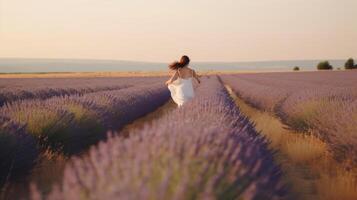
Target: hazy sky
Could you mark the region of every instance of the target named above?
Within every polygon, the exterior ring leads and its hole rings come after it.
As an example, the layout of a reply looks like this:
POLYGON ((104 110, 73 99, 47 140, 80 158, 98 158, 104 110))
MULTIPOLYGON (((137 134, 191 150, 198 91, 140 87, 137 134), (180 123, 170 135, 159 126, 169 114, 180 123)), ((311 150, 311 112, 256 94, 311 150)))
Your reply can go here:
POLYGON ((345 58, 357 55, 357 0, 174 0, 37 0, 0 0, 0 57, 73 58, 114 59, 151 61, 169 61, 177 59, 183 54, 189 54, 194 60, 203 61, 244 61, 267 60, 345 58))

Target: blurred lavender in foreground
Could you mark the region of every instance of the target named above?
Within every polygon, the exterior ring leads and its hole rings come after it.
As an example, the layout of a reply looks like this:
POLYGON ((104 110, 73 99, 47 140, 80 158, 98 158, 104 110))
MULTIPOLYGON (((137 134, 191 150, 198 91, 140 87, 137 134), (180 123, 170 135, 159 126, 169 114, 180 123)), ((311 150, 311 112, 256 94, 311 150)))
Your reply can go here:
MULTIPOLYGON (((280 199, 284 193, 284 188, 280 176, 280 169, 274 164, 272 153, 268 151, 266 141, 254 129, 252 125, 238 110, 226 91, 216 78, 210 78, 204 80, 202 85, 198 88, 196 97, 189 103, 147 126, 141 130, 132 131, 129 138, 111 137, 106 142, 102 142, 90 151, 88 155, 81 158, 74 158, 66 168, 63 182, 54 189, 45 199, 65 199, 69 200, 90 199, 244 199, 280 199)), ((42 198, 33 184, 32 191, 32 198, 37 200, 42 198)))

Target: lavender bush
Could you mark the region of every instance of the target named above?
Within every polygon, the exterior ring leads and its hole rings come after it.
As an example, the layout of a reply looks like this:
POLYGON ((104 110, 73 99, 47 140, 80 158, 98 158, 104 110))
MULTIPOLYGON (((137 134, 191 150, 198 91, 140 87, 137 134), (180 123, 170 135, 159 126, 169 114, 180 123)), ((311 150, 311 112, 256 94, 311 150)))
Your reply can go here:
POLYGON ((111 137, 91 150, 88 155, 81 158, 75 158, 66 168, 63 182, 54 188, 49 196, 43 197, 34 187, 32 194, 33 199, 111 199, 269 199, 280 199, 284 193, 284 189, 281 183, 279 168, 274 164, 272 153, 267 150, 267 141, 256 133, 252 125, 238 110, 224 88, 217 79, 212 77, 203 81, 203 85, 198 88, 196 97, 181 108, 174 110, 170 115, 166 115, 141 130, 136 130, 130 134, 130 138, 111 137))

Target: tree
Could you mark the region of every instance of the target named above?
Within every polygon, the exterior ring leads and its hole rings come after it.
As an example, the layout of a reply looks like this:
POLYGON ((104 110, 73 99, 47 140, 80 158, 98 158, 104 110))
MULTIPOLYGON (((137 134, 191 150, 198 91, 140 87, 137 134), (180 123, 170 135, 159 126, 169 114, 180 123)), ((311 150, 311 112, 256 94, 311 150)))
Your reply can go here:
POLYGON ((292 69, 295 71, 299 71, 301 69, 297 66, 296 66, 292 69))
POLYGON ((353 59, 351 58, 350 58, 346 61, 345 65, 345 69, 354 69, 356 67, 353 59))
POLYGON ((329 65, 331 64, 327 61, 323 61, 321 62, 317 65, 317 69, 320 70, 332 70, 333 69, 332 65, 329 65))

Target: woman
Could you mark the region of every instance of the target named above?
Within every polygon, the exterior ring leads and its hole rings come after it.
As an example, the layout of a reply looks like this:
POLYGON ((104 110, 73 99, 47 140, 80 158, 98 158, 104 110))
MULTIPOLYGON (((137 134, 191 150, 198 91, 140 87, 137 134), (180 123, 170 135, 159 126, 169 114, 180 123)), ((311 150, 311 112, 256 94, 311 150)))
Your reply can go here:
POLYGON ((171 96, 175 103, 180 107, 185 103, 194 97, 194 92, 193 88, 192 79, 193 77, 199 84, 200 82, 199 78, 194 70, 189 67, 189 63, 190 61, 189 57, 185 55, 181 57, 180 62, 175 62, 169 65, 169 69, 174 70, 175 72, 171 77, 166 83, 166 84, 171 93, 171 96))

